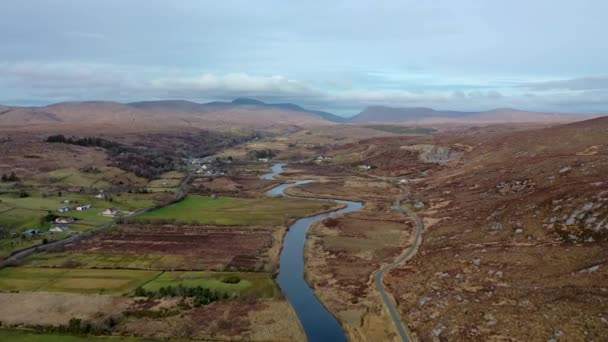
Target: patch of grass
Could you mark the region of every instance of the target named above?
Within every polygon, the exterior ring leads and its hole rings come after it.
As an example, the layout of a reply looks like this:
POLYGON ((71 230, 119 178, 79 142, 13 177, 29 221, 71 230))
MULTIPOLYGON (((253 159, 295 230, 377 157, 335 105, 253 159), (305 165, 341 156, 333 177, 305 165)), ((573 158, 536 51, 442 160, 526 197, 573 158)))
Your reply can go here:
POLYGON ((382 131, 397 134, 425 134, 423 135, 430 134, 436 132, 436 129, 432 128, 418 127, 412 127, 393 125, 366 125, 364 127, 382 131))
POLYGON ((0 290, 9 291, 37 291, 60 292, 93 293, 103 293, 122 294, 127 293, 144 284, 160 274, 158 271, 130 270, 108 269, 110 270, 96 269, 39 268, 8 267, 0 270, 0 290))
POLYGON ((92 342, 110 342, 114 341, 119 342, 128 342, 145 341, 140 339, 132 337, 122 337, 82 336, 77 336, 65 334, 49 333, 41 333, 19 330, 0 329, 0 341, 23 342, 83 342, 87 341, 92 342))
POLYGON ((286 220, 310 215, 316 212, 329 210, 334 207, 329 202, 288 198, 247 198, 221 197, 214 200, 208 197, 192 195, 181 201, 159 209, 151 211, 137 217, 136 220, 155 220, 159 219, 174 220, 180 222, 196 222, 200 224, 229 225, 279 225, 284 224, 286 220))
POLYGON ((148 183, 147 187, 152 189, 157 188, 162 188, 164 189, 169 188, 173 188, 178 187, 180 182, 181 182, 181 179, 169 178, 163 178, 159 179, 153 180, 148 183))
POLYGON ((149 291, 158 291, 161 287, 176 286, 180 284, 187 287, 194 287, 198 286, 223 293, 237 293, 241 295, 254 295, 257 297, 274 297, 279 296, 280 292, 275 283, 269 274, 265 273, 225 272, 191 271, 183 272, 166 272, 145 285, 143 288, 149 291), (232 284, 224 281, 234 277, 237 277, 241 280, 232 284))
POLYGON ((53 252, 37 253, 30 256, 24 260, 23 265, 27 267, 71 267, 94 268, 127 268, 132 269, 155 270, 182 268, 188 267, 193 262, 184 256, 166 254, 132 253, 106 253, 84 252, 72 252, 53 252))

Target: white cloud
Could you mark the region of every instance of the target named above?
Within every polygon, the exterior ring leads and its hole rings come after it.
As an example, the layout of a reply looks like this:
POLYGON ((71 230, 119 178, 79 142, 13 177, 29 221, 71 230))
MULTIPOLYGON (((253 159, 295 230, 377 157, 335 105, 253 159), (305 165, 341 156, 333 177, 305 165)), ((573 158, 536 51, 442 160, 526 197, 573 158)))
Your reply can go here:
POLYGON ((16 99, 32 99, 32 103, 44 101, 49 103, 70 100, 95 100, 132 101, 158 99, 183 99, 201 102, 215 100, 229 100, 239 97, 252 97, 271 102, 292 102, 313 108, 343 113, 355 113, 369 105, 406 106, 425 106, 440 109, 469 110, 481 110, 499 107, 511 107, 530 110, 572 112, 608 112, 608 91, 602 89, 581 91, 577 90, 547 91, 543 86, 537 90, 530 86, 523 88, 518 84, 487 90, 484 85, 453 88, 449 86, 419 90, 409 85, 400 89, 398 82, 390 82, 389 87, 381 82, 364 86, 332 84, 329 89, 323 80, 316 83, 292 78, 282 75, 256 75, 248 73, 193 73, 188 71, 147 68, 136 66, 98 64, 66 63, 60 64, 26 62, 22 63, 0 63, 0 94, 5 97, 0 99, 0 103, 16 99))

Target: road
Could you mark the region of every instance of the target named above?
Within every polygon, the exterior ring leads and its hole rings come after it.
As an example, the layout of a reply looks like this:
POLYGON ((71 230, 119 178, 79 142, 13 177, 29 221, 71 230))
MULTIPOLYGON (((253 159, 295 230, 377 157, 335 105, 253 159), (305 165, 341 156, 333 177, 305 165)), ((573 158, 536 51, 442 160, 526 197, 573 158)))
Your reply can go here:
POLYGON ((415 226, 415 234, 412 246, 405 250, 399 257, 389 264, 382 267, 374 276, 374 282, 377 289, 399 334, 402 341, 407 342, 411 341, 409 330, 402 320, 395 305, 394 299, 388 294, 384 285, 383 279, 386 273, 390 272, 394 268, 401 263, 411 258, 415 253, 421 240, 421 235, 424 227, 423 223, 416 213, 409 208, 405 208, 400 205, 400 199, 397 198, 394 209, 410 216, 414 222, 415 226))

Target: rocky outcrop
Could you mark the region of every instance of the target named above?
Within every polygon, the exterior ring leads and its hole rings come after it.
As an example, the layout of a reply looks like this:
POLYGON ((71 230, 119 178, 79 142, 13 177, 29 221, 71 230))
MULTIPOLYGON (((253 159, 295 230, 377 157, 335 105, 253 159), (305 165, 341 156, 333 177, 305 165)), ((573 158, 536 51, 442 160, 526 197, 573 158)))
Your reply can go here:
POLYGON ((448 146, 437 145, 429 144, 417 144, 411 145, 401 146, 401 149, 419 153, 418 157, 420 161, 430 163, 445 164, 451 161, 457 161, 461 159, 464 154, 464 152, 454 149, 448 146))

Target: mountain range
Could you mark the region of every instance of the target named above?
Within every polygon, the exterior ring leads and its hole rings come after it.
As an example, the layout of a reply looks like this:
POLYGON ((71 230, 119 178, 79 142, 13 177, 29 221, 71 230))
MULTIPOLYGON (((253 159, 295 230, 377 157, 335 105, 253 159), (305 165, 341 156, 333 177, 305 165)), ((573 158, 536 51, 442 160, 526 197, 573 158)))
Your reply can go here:
POLYGON ((306 127, 344 123, 360 124, 365 123, 439 124, 444 123, 474 124, 516 122, 527 123, 552 123, 582 121, 599 115, 531 112, 507 108, 476 112, 438 110, 422 107, 398 108, 382 106, 370 106, 355 116, 347 118, 323 111, 307 109, 293 103, 268 103, 248 98, 238 98, 229 102, 218 101, 206 103, 199 103, 182 100, 167 100, 124 103, 101 101, 65 102, 39 107, 0 106, 0 126, 45 125, 67 124, 76 125, 117 125, 121 127, 134 127, 151 129, 169 126, 173 127, 186 126, 202 128, 227 128, 236 127, 267 128, 290 126, 306 127))

